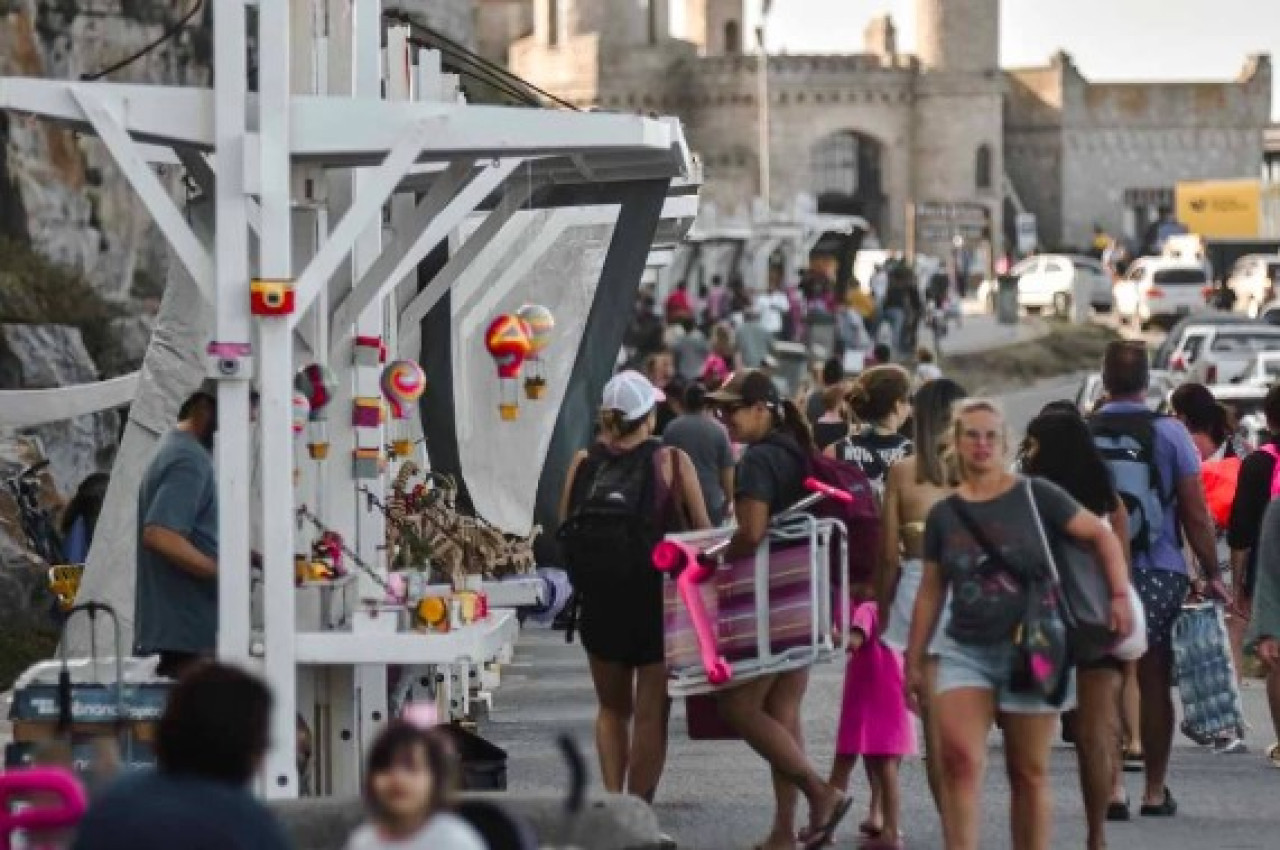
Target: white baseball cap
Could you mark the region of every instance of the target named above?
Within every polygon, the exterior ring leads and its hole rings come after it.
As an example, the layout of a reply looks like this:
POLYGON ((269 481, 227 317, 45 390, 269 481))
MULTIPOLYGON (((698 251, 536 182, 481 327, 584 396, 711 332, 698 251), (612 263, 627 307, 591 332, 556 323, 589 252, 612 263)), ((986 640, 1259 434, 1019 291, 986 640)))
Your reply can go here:
POLYGON ((628 370, 617 374, 606 384, 603 394, 602 407, 607 410, 616 410, 622 413, 625 420, 629 422, 638 420, 645 416, 659 403, 665 400, 665 394, 654 386, 643 374, 633 370, 628 370))

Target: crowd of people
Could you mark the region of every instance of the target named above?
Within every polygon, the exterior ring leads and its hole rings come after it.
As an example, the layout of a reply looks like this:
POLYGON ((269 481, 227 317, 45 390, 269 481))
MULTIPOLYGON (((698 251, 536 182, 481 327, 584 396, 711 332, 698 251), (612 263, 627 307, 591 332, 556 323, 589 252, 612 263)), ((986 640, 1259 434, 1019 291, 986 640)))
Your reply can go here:
POLYGON ((635 311, 624 339, 623 364, 643 373, 662 388, 670 378, 700 382, 714 390, 730 373, 746 368, 773 370, 777 365, 770 351, 774 342, 803 343, 848 366, 851 370, 888 361, 892 357, 933 362, 933 351, 917 347, 920 327, 931 316, 942 317, 931 324, 936 342, 950 321, 959 321, 959 283, 939 272, 922 287, 914 270, 898 257, 890 257, 864 285, 855 280, 839 286, 815 270, 790 286, 774 271, 767 289, 752 293, 736 278, 726 283, 718 276, 694 294, 686 282, 677 283, 661 304, 654 288, 646 286, 638 296, 635 311))
MULTIPOLYGON (((585 642, 600 702, 598 740, 607 788, 653 798, 660 776, 670 704, 662 690, 662 584, 643 572, 651 542, 662 533, 733 522, 726 561, 752 554, 767 537, 771 519, 799 500, 816 454, 859 468, 879 496, 882 550, 872 584, 854 588, 849 660, 833 765, 826 774, 808 757, 799 721, 809 677, 804 669, 757 677, 715 692, 720 718, 769 764, 777 806, 762 848, 816 848, 828 842, 852 804, 848 788, 857 761, 864 761, 871 794, 859 831, 867 848, 903 847, 897 766, 915 751, 919 726, 931 790, 949 849, 981 848, 980 802, 991 727, 1004 735, 1014 847, 1051 847, 1050 745, 1059 732, 1076 747, 1090 850, 1106 847, 1107 822, 1177 815, 1170 768, 1176 726, 1172 692, 1174 629, 1185 602, 1199 598, 1225 602, 1264 661, 1280 664, 1280 574, 1255 565, 1280 562, 1280 512, 1270 507, 1280 465, 1280 442, 1246 447, 1234 434, 1229 414, 1201 385, 1185 385, 1174 396, 1170 415, 1145 407, 1151 368, 1142 343, 1114 342, 1103 362, 1104 400, 1084 414, 1070 401, 1050 403, 1015 440, 997 403, 974 397, 942 375, 923 380, 890 362, 848 378, 831 363, 808 399, 786 399, 765 369, 740 369, 716 386, 690 383, 665 429, 660 408, 674 401, 640 372, 622 371, 605 390, 599 443, 571 473, 562 508, 569 524, 580 518, 592 490, 627 491, 613 471, 629 465, 646 500, 640 512, 661 519, 633 537, 613 536, 613 561, 633 560, 638 583, 581 585, 585 642), (1059 570, 1082 570, 1074 548, 1100 577, 1107 644, 1085 643, 1065 612, 1059 570), (1212 464, 1227 458, 1237 463, 1225 514, 1217 507, 1212 464), (1141 792, 1131 804, 1123 770, 1144 772, 1141 792), (799 799, 807 803, 808 823, 797 829, 799 799), (1033 625, 1043 651, 1036 655, 1026 635, 1033 625), (613 652, 618 639, 633 642, 624 652, 613 652)), ((1225 753, 1242 751, 1242 730, 1205 743, 1225 753)), ((1280 388, 1267 399, 1268 425, 1280 435, 1280 388)), ((1267 681, 1272 704, 1280 709, 1280 673, 1267 681)))

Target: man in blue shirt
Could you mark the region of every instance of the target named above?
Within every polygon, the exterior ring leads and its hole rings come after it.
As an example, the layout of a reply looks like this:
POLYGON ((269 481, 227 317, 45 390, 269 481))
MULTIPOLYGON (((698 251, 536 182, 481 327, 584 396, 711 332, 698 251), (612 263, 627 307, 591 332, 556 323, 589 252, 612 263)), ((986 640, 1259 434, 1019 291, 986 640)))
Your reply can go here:
POLYGON ((218 428, 216 382, 206 381, 181 405, 178 424, 161 438, 155 454, 142 479, 138 498, 135 648, 140 655, 160 654, 159 674, 176 678, 197 659, 213 655, 216 645, 217 621, 218 523, 217 488, 212 453, 213 438, 218 428))
MULTIPOLYGON (((1172 631, 1190 586, 1187 565, 1182 554, 1181 538, 1186 540, 1208 581, 1207 594, 1226 601, 1229 597, 1220 575, 1214 529, 1205 497, 1201 476, 1199 455, 1186 428, 1173 417, 1155 417, 1152 423, 1154 463, 1158 473, 1164 512, 1159 534, 1148 550, 1134 552, 1133 583, 1144 605, 1147 622, 1149 649, 1139 663, 1138 674, 1141 703, 1141 730, 1146 780, 1141 812, 1145 816, 1172 816, 1178 807, 1165 784, 1175 727, 1172 687, 1172 631)), ((1103 380, 1107 400, 1097 415, 1143 413, 1149 382, 1149 361, 1145 346, 1138 341, 1111 342, 1104 357, 1103 380)))

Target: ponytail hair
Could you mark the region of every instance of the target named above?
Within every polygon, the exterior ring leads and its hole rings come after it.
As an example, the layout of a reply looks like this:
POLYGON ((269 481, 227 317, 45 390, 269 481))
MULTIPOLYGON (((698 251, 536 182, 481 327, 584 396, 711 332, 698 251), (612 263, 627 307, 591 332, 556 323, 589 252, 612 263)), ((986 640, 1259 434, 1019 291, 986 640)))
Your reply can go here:
POLYGON ((780 429, 790 434, 793 438, 806 453, 813 453, 816 449, 811 427, 805 416, 793 401, 786 399, 781 401, 781 421, 779 425, 780 429))
POLYGON ((624 439, 640 430, 646 423, 652 414, 652 410, 636 420, 626 420, 622 412, 615 409, 601 409, 599 416, 599 425, 601 434, 605 437, 608 442, 615 442, 624 439))

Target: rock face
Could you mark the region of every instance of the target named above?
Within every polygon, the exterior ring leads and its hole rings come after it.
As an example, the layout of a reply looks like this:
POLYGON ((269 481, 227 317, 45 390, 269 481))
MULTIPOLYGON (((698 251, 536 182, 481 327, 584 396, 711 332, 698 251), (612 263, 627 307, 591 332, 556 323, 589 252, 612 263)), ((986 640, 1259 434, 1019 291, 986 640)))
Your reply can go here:
MULTIPOLYGON (((85 348, 78 329, 56 325, 0 325, 0 386, 25 389, 45 389, 98 381, 98 370, 85 348)), ((73 495, 80 482, 91 473, 109 468, 118 445, 119 415, 113 410, 29 429, 15 440, 19 444, 34 443, 51 462, 52 480, 58 495, 65 499, 73 495)), ((9 448, 15 439, 0 437, 0 453, 9 448)))
MULTIPOLYGON (((12 235, 27 237, 40 253, 85 275, 107 298, 126 300, 137 281, 164 280, 168 255, 149 217, 103 147, 92 135, 79 135, 52 123, 28 117, 10 117, 0 128, 5 163, 0 172, 7 182, 0 192, 10 196, 0 207, 8 215, 1 227, 12 235)), ((190 10, 195 0, 179 3, 163 0, 0 0, 0 75, 31 76, 69 80, 96 73, 158 39, 190 10)), ((109 77, 113 81, 153 84, 208 85, 211 3, 206 2, 179 35, 109 77)), ((177 191, 179 174, 168 175, 168 183, 177 191)))

